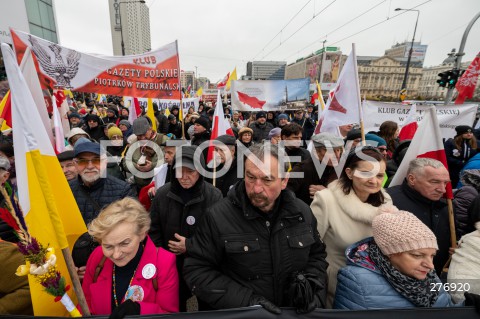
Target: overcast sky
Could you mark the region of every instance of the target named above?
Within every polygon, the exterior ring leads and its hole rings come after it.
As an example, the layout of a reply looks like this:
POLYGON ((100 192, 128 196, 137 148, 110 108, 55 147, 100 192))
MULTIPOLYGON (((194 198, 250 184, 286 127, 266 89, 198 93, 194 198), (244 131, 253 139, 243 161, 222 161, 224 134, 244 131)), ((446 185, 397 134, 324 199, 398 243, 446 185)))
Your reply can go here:
MULTIPOLYGON (((437 65, 445 59, 452 48, 458 49, 465 29, 470 21, 480 10, 480 0, 280 0, 242 0, 238 1, 218 0, 177 0, 173 1, 157 0, 145 0, 150 12, 151 43, 154 49, 178 39, 181 69, 194 71, 198 66, 198 75, 207 77, 213 82, 217 82, 236 67, 239 76, 246 73, 246 62, 254 60, 283 61, 290 63, 321 48, 323 40, 327 40, 325 46, 338 46, 344 54, 350 54, 352 42, 356 44, 357 55, 381 56, 395 42, 411 41, 417 14, 413 12, 395 12, 395 8, 414 8, 420 10, 419 20, 415 40, 428 45, 424 66, 437 65)), ((107 0, 55 0, 55 7, 60 44, 84 52, 113 55, 107 0)), ((462 61, 471 61, 480 50, 480 18, 472 28, 465 47, 465 55, 462 61)))

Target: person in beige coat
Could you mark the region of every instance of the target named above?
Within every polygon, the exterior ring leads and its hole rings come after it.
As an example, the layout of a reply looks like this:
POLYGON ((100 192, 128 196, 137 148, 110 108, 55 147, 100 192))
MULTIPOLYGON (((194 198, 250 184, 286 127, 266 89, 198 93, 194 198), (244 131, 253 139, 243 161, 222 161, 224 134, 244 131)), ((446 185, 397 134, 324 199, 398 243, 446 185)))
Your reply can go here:
POLYGON ((386 167, 385 160, 380 152, 373 147, 368 146, 357 148, 348 155, 344 168, 338 180, 330 183, 327 188, 316 193, 311 208, 318 222, 318 232, 326 245, 327 259, 329 266, 327 270, 328 278, 328 286, 327 307, 332 308, 337 281, 338 270, 346 265, 345 251, 348 246, 364 238, 372 236, 372 229, 371 224, 374 217, 379 214, 382 207, 392 205, 392 201, 390 197, 381 187, 386 167))
MULTIPOLYGON (((465 300, 464 293, 466 291, 476 294, 480 294, 480 221, 476 221, 475 226, 476 230, 463 236, 459 242, 458 247, 455 249, 448 272, 448 283, 454 288, 449 291, 455 303, 459 303, 465 300)), ((479 218, 480 214, 476 211, 477 218, 479 218)))

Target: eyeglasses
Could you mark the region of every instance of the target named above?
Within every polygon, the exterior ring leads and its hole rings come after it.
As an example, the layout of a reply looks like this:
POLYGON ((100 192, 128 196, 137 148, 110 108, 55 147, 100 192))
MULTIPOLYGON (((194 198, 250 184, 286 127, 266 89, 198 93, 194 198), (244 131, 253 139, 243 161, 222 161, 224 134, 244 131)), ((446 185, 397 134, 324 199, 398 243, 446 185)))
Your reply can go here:
POLYGON ((95 166, 99 166, 100 164, 101 159, 100 158, 86 159, 79 158, 74 160, 74 162, 79 166, 86 166, 90 163, 95 166))

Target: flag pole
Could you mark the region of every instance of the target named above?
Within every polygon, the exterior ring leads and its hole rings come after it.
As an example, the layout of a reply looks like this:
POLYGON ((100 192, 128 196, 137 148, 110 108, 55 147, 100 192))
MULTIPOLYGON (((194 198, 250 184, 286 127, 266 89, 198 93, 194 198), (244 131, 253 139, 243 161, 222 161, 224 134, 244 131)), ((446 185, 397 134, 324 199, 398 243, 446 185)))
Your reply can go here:
POLYGON ((352 43, 352 52, 354 60, 353 67, 354 65, 355 81, 357 100, 358 109, 360 120, 360 125, 362 140, 362 145, 365 146, 366 144, 364 126, 362 107, 362 103, 361 99, 359 82, 358 73, 357 59, 356 56, 355 43, 352 43))
POLYGON ((181 121, 182 125, 182 140, 185 140, 185 130, 183 114, 182 92, 181 89, 181 78, 180 74, 181 70, 180 66, 179 55, 178 42, 176 39, 175 43, 177 55, 178 76, 178 88, 180 96, 180 100, 179 111, 181 110, 182 117, 181 121))
POLYGON ((216 186, 216 159, 215 152, 214 150, 213 159, 213 167, 214 171, 213 172, 212 184, 215 188, 216 186))
MULTIPOLYGON (((51 186, 47 181, 47 169, 43 163, 39 151, 31 152, 32 159, 35 166, 35 172, 37 175, 40 186, 44 191, 44 197, 53 228, 56 233, 57 237, 66 238, 65 231, 56 206, 54 203, 55 201, 52 194, 51 186)), ((65 261, 79 305, 84 316, 90 316, 89 309, 78 276, 68 245, 64 248, 61 248, 65 261)))

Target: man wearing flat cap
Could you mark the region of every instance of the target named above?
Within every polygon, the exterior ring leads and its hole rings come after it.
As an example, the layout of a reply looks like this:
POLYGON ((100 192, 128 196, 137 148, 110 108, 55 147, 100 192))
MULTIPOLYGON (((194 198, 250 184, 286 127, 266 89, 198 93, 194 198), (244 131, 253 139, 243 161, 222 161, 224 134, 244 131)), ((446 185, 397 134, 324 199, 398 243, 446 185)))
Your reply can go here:
POLYGON ((455 137, 446 141, 444 146, 447 159, 448 168, 450 175, 452 187, 456 187, 459 181, 459 174, 463 167, 468 161, 471 158, 477 153, 477 141, 473 133, 473 129, 469 126, 465 125, 455 126, 456 133, 455 137))
POLYGON ((322 133, 311 136, 315 149, 314 158, 307 159, 295 165, 290 174, 303 172, 304 178, 290 178, 287 187, 295 193, 299 199, 310 205, 316 192, 326 188, 330 182, 338 179, 335 169, 335 162, 338 162, 343 152, 343 139, 330 133, 322 133), (320 170, 317 170, 314 161, 317 163, 320 170))
POLYGON ((265 111, 261 111, 256 114, 256 121, 249 126, 253 131, 253 142, 257 143, 261 143, 264 140, 268 138, 268 136, 269 132, 273 129, 273 125, 271 123, 267 122, 266 115, 265 111))
MULTIPOLYGON (((230 135, 221 135, 215 139, 213 143, 214 145, 215 151, 218 156, 216 156, 216 167, 211 169, 212 172, 214 168, 216 172, 215 182, 214 186, 220 190, 225 198, 228 192, 233 185, 241 179, 237 175, 236 141, 235 137, 230 135), (229 166, 228 170, 224 174, 223 171, 229 166)), ((208 178, 207 181, 213 184, 213 179, 208 178)))
POLYGON ((77 127, 82 127, 83 123, 82 122, 82 118, 80 114, 76 112, 73 112, 68 115, 68 117, 70 125, 70 129, 77 127))
POLYGON ((68 150, 57 154, 57 158, 59 161, 67 181, 70 181, 76 178, 78 174, 74 160, 74 151, 72 150, 68 150))
MULTIPOLYGON (((172 252, 177 255, 177 267, 180 282, 179 291, 180 311, 186 311, 186 301, 192 295, 183 278, 183 265, 186 252, 186 241, 189 241, 194 234, 199 223, 208 208, 222 199, 222 193, 210 183, 205 182, 203 177, 196 168, 200 165, 206 167, 202 156, 195 157, 196 146, 190 145, 185 145, 178 148, 176 152, 181 152, 180 161, 177 156, 173 165, 175 175, 171 181, 158 189, 152 202, 150 210, 152 220, 149 235, 157 247, 161 247, 172 252)), ((202 311, 202 304, 198 305, 202 311)))
POLYGON ((303 112, 305 111, 300 109, 295 111, 294 119, 290 123, 295 123, 300 125, 302 127, 303 131, 303 139, 304 141, 308 141, 312 135, 315 129, 316 123, 315 125, 315 120, 308 116, 306 112, 303 112))

